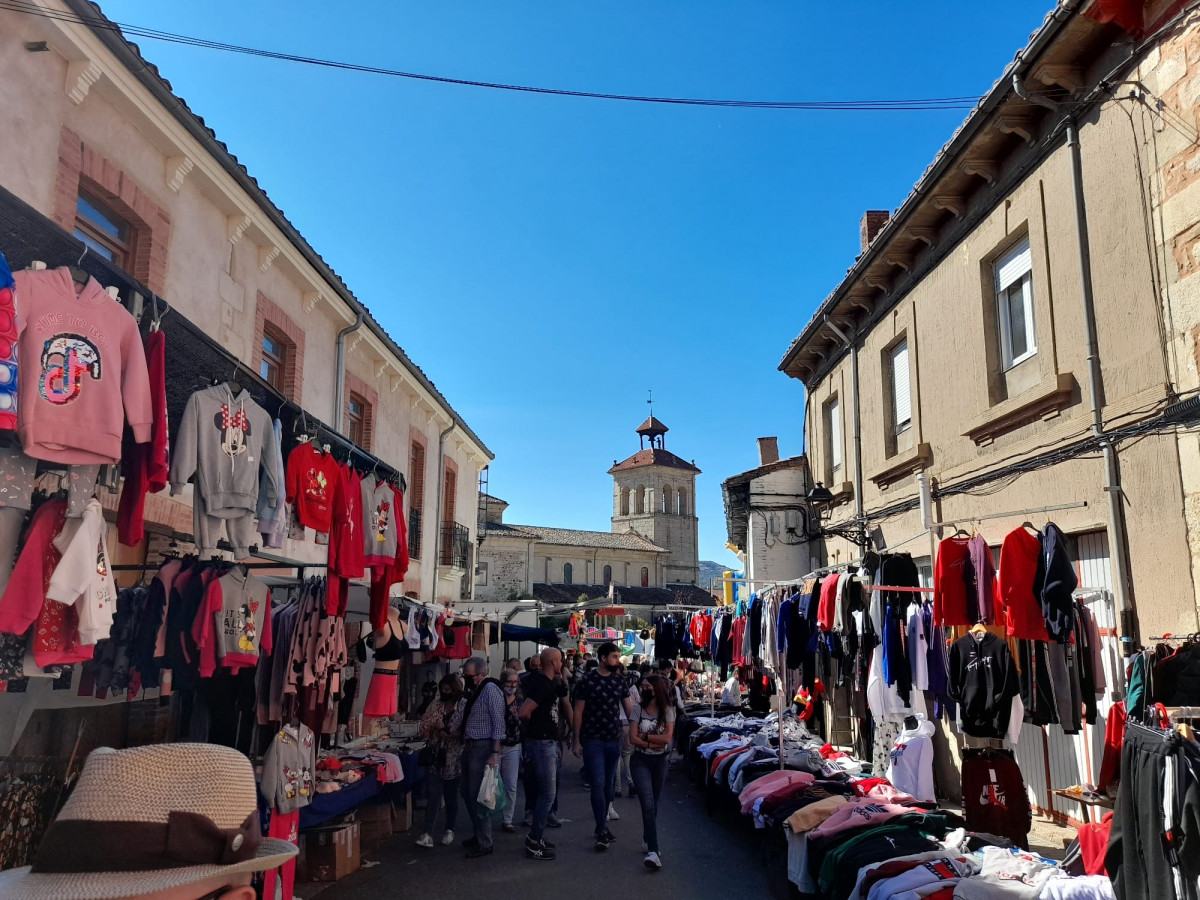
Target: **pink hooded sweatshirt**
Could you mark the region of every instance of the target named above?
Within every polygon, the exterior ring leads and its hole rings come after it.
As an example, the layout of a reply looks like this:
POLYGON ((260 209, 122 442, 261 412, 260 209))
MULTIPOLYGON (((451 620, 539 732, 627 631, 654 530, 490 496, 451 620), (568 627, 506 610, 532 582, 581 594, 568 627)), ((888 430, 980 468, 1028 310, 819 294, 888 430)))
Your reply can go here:
POLYGON ((127 418, 137 443, 150 442, 153 414, 145 354, 136 322, 131 314, 107 294, 95 279, 90 279, 77 296, 68 267, 42 271, 21 271, 14 274, 20 321, 19 355, 22 369, 19 381, 18 430, 26 455, 61 464, 104 464, 120 462, 123 425, 127 418))

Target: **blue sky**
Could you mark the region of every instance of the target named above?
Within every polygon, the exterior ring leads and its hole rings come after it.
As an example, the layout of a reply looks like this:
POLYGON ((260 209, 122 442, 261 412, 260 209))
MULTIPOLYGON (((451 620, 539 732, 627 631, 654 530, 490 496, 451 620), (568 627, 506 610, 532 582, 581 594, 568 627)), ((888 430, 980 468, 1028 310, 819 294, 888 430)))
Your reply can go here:
MULTIPOLYGON (((788 344, 856 258, 859 216, 867 208, 895 208, 965 115, 961 111, 844 113, 676 107, 518 94, 349 73, 143 40, 142 49, 492 448, 491 492, 509 501, 510 522, 608 530, 611 510, 610 464, 638 449, 635 427, 647 416, 647 388, 654 391, 656 414, 671 428, 666 447, 698 464, 701 557, 727 562, 720 481, 757 464, 755 437, 778 434, 784 456, 801 450, 803 389, 775 368, 788 344)), ((361 2, 351 7, 320 3, 235 0, 163 4, 105 0, 102 8, 114 20, 240 44, 447 76, 599 92, 749 99, 892 99, 982 94, 1038 25, 1053 0, 807 3, 766 0, 659 2, 361 2)))

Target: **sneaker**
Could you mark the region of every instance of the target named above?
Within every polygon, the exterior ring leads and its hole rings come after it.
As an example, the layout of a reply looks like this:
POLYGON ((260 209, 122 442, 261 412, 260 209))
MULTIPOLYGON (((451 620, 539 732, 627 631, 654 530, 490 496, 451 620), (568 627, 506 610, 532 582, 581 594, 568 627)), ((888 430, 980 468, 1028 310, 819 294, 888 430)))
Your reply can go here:
POLYGON ((482 857, 493 853, 493 847, 484 847, 476 846, 467 853, 466 858, 471 859, 482 857))
POLYGON ((525 840, 525 846, 527 849, 541 847, 551 850, 555 850, 557 845, 543 839, 536 842, 527 837, 525 840))
POLYGON ((609 844, 614 843, 617 839, 615 835, 610 831, 606 829, 601 835, 609 844))
POLYGON ((596 835, 594 839, 594 848, 596 852, 603 852, 607 850, 609 843, 603 835, 596 835))
POLYGON ((425 833, 420 836, 416 841, 416 845, 425 848, 432 848, 434 844, 431 834, 425 833))
POLYGON ((449 846, 453 844, 455 840, 454 832, 447 829, 440 840, 440 844, 443 846, 449 846))
POLYGON ((553 814, 547 817, 547 827, 556 828, 561 828, 563 825, 563 820, 553 814))
POLYGON ((613 804, 610 803, 607 814, 607 821, 616 821, 620 819, 620 817, 613 804))
POLYGON ((511 823, 503 823, 502 827, 502 831, 506 833, 516 833, 516 827, 511 823))
POLYGON ((645 857, 644 864, 648 869, 659 870, 662 868, 662 862, 658 852, 649 852, 645 857))
POLYGON ((525 855, 527 859, 544 860, 554 860, 556 855, 553 849, 541 843, 532 846, 527 841, 525 849, 525 855))

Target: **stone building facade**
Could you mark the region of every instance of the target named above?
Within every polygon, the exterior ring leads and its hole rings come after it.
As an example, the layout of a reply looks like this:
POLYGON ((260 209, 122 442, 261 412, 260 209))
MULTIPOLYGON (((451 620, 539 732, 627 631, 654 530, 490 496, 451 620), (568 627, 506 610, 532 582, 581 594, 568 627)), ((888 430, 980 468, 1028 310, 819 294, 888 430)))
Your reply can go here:
POLYGON ((509 524, 502 522, 508 503, 488 495, 485 499, 486 517, 476 574, 476 599, 500 602, 534 595, 534 584, 578 585, 583 588, 612 584, 618 586, 663 587, 668 552, 647 539, 632 533, 621 534, 509 524))
POLYGON ((696 477, 701 471, 694 465, 665 449, 665 435, 669 429, 652 415, 637 430, 642 446, 638 452, 613 466, 609 471, 614 480, 612 531, 616 533, 632 532, 643 536, 669 552, 665 570, 665 583, 699 585, 698 519, 695 513, 696 477))
MULTIPOLYGON (((930 481, 933 523, 977 528, 994 545, 1025 520, 1054 520, 1071 538, 1082 586, 1113 591, 1116 628, 1132 640, 1200 629, 1197 553, 1200 548, 1200 444, 1196 434, 1200 363, 1200 119, 1200 14, 1169 2, 1060 3, 940 153, 899 210, 864 217, 862 254, 787 350, 779 368, 803 383, 808 395, 806 428, 811 469, 831 482, 830 522, 874 533, 876 545, 899 545, 929 566, 938 527, 925 536, 916 474, 930 481)), ((861 551, 832 535, 821 544, 821 562, 847 562, 861 551)))
MULTIPOLYGON (((479 473, 493 455, 451 404, 372 315, 225 147, 116 27, 84 0, 57 0, 48 6, 59 15, 37 16, 0 10, 0 78, 6 129, 0 129, 0 187, 61 228, 68 240, 83 228, 81 198, 127 228, 127 245, 119 268, 170 304, 173 315, 184 317, 256 375, 277 366, 267 382, 308 414, 405 475, 413 561, 403 588, 428 602, 462 599, 463 576, 471 567, 460 555, 442 553, 447 526, 458 526, 475 541, 479 473), (339 374, 339 335, 342 331, 343 363, 339 374)), ((191 533, 190 492, 175 499, 164 492, 147 499, 147 527, 156 534, 191 533)), ((306 540, 288 542, 282 553, 291 560, 317 563, 326 559, 327 547, 315 543, 311 530, 306 540)), ((121 550, 118 562, 138 562, 147 549, 121 550)), ((116 495, 101 494, 113 515, 116 495)), ((371 300, 386 307, 388 297, 371 300)))

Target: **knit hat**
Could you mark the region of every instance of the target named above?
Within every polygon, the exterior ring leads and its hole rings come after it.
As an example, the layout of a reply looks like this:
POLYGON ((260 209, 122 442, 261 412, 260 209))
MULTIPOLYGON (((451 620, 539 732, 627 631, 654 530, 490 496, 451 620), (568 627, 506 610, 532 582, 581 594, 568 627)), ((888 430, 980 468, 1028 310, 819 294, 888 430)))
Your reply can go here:
POLYGON ((269 870, 292 859, 299 850, 288 841, 261 837, 254 772, 249 759, 235 750, 215 745, 176 743, 117 750, 100 747, 88 757, 73 793, 43 837, 32 866, 0 875, 0 895, 7 900, 107 900, 155 892, 229 875, 269 870))

